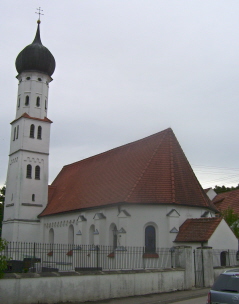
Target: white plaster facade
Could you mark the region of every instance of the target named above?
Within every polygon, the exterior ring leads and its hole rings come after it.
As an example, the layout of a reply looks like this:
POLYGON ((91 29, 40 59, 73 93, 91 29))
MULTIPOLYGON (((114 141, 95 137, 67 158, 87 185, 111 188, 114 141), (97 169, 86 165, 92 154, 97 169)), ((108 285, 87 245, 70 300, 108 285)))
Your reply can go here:
POLYGON ((237 250, 238 248, 238 241, 234 234, 232 232, 230 228, 227 224, 224 219, 220 222, 220 223, 217 228, 214 232, 210 238, 208 242, 208 246, 218 249, 232 249, 237 250))
MULTIPOLYGON (((117 227, 117 246, 145 246, 145 228, 150 225, 155 227, 156 237, 156 247, 165 248, 169 248, 175 245, 174 241, 180 226, 187 218, 199 218, 208 210, 203 208, 172 205, 125 205, 95 209, 82 212, 74 212, 66 214, 51 216, 41 217, 43 233, 43 241, 48 243, 49 239, 55 243, 70 243, 69 234, 69 228, 73 226, 74 234, 74 244, 88 244, 113 246, 114 227, 117 227), (55 235, 52 240, 52 233, 55 235)), ((209 216, 214 216, 214 213, 209 213, 209 216)))
POLYGON ((15 120, 11 123, 12 127, 11 134, 9 159, 6 190, 4 216, 2 236, 9 241, 40 241, 39 234, 40 226, 39 213, 46 207, 48 196, 48 170, 49 166, 48 162, 50 138, 50 129, 51 121, 47 119, 48 97, 49 82, 53 79, 46 74, 32 71, 33 72, 24 72, 17 76, 19 80, 15 120))

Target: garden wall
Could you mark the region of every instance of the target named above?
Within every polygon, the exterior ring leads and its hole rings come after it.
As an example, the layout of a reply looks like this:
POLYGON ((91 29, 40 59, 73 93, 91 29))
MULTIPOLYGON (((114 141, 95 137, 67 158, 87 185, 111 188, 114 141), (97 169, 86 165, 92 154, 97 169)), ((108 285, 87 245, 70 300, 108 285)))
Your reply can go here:
POLYGON ((4 278, 0 280, 0 302, 6 304, 12 304, 55 303, 59 302, 63 303, 91 301, 130 296, 141 295, 187 289, 185 285, 185 270, 179 269, 159 270, 131 271, 104 272, 98 271, 94 273, 80 273, 76 272, 64 273, 47 273, 5 274, 4 278))

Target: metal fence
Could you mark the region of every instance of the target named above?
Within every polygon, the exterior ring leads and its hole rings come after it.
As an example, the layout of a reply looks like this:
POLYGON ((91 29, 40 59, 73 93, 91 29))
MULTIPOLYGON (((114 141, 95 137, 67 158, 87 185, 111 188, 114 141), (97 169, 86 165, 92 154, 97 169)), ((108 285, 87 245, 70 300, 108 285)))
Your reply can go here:
POLYGON ((213 267, 224 266, 235 266, 239 265, 239 255, 237 250, 232 250, 224 249, 226 250, 218 249, 213 249, 213 267))
MULTIPOLYGON (((229 249, 224 250, 220 249, 212 249, 213 259, 213 267, 219 267, 223 266, 230 267, 238 267, 239 265, 239 256, 238 251, 234 250, 227 250, 229 249)), ((203 254, 203 250, 204 249, 198 248, 194 250, 193 249, 194 262, 194 266, 195 286, 198 287, 205 287, 205 272, 204 274, 205 263, 203 254)))
POLYGON ((28 271, 38 272, 45 271, 70 271, 74 270, 78 271, 91 270, 120 270, 155 269, 162 269, 176 267, 176 263, 180 256, 180 251, 176 251, 168 248, 157 248, 152 252, 146 252, 144 247, 120 247, 114 248, 109 246, 93 245, 77 245, 55 244, 29 243, 9 242, 6 248, 1 254, 7 256, 8 261, 8 271, 28 271))

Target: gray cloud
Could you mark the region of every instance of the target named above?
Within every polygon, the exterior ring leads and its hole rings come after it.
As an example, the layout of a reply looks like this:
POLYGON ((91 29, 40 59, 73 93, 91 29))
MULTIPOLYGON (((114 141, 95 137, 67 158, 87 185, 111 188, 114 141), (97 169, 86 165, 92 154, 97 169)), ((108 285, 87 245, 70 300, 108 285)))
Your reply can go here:
MULTIPOLYGON (((48 117, 53 120, 51 137, 50 162, 50 182, 57 175, 61 166, 160 131, 171 126, 192 165, 239 168, 238 114, 239 106, 238 68, 239 62, 239 28, 238 23, 239 3, 235 1, 226 2, 221 0, 203 1, 164 1, 156 0, 148 1, 132 0, 126 1, 94 0, 65 2, 59 0, 56 5, 52 2, 44 3, 41 30, 42 43, 48 47, 55 57, 57 65, 50 88, 48 117)), ((9 122, 14 119, 17 90, 16 72, 14 68, 15 58, 22 48, 33 41, 35 33, 37 16, 33 12, 39 4, 35 0, 23 9, 21 1, 14 1, 14 10, 12 9, 13 1, 2 0, 0 6, 2 13, 0 33, 2 38, 1 65, 1 82, 0 159, 1 165, 0 184, 5 182, 10 138, 10 129, 9 122)), ((200 181, 207 187, 214 178, 213 174, 201 177, 200 181)))

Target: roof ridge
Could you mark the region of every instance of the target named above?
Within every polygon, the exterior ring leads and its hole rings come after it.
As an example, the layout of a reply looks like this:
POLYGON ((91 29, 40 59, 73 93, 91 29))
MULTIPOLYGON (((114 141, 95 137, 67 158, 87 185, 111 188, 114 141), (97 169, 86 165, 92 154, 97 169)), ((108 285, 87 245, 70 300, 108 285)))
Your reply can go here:
POLYGON ((151 157, 142 171, 134 186, 131 189, 128 195, 126 196, 125 201, 129 199, 133 192, 136 187, 141 180, 144 175, 144 174, 152 161, 162 142, 171 129, 169 128, 163 131, 165 132, 165 133, 158 144, 156 148, 153 152, 151 157))
POLYGON ((108 153, 117 149, 123 148, 123 147, 132 145, 136 143, 137 142, 145 140, 150 137, 152 137, 161 133, 166 133, 171 130, 172 131, 171 127, 166 129, 159 132, 157 132, 151 135, 149 135, 143 138, 135 140, 129 143, 123 144, 121 145, 110 149, 99 153, 95 155, 90 156, 77 161, 70 164, 64 165, 63 168, 66 167, 73 166, 77 164, 78 163, 82 163, 80 162, 88 160, 94 158, 95 158, 103 154, 108 153))
POLYGON ((223 218, 221 217, 202 217, 198 218, 189 218, 186 220, 192 220, 193 221, 197 220, 198 221, 209 221, 216 220, 220 220, 223 218))
POLYGON ((233 195, 234 192, 239 192, 239 189, 234 189, 232 190, 219 193, 215 196, 215 198, 218 197, 228 196, 233 195))
MULTIPOLYGON (((171 178, 172 194, 172 201, 174 204, 176 200, 175 199, 175 181, 174 166, 173 167, 174 159, 173 154, 172 141, 172 137, 171 135, 169 139, 170 145, 170 164, 171 178)), ((169 134, 172 135, 172 134, 173 133, 169 134)))
POLYGON ((186 160, 186 164, 190 171, 191 171, 197 182, 195 183, 197 188, 200 190, 200 192, 199 190, 200 195, 205 203, 210 206, 211 206, 211 208, 215 209, 215 208, 211 202, 211 201, 202 187, 193 169, 188 160, 188 159, 183 150, 181 147, 181 146, 176 137, 175 138, 175 139, 180 147, 183 154, 186 160))

